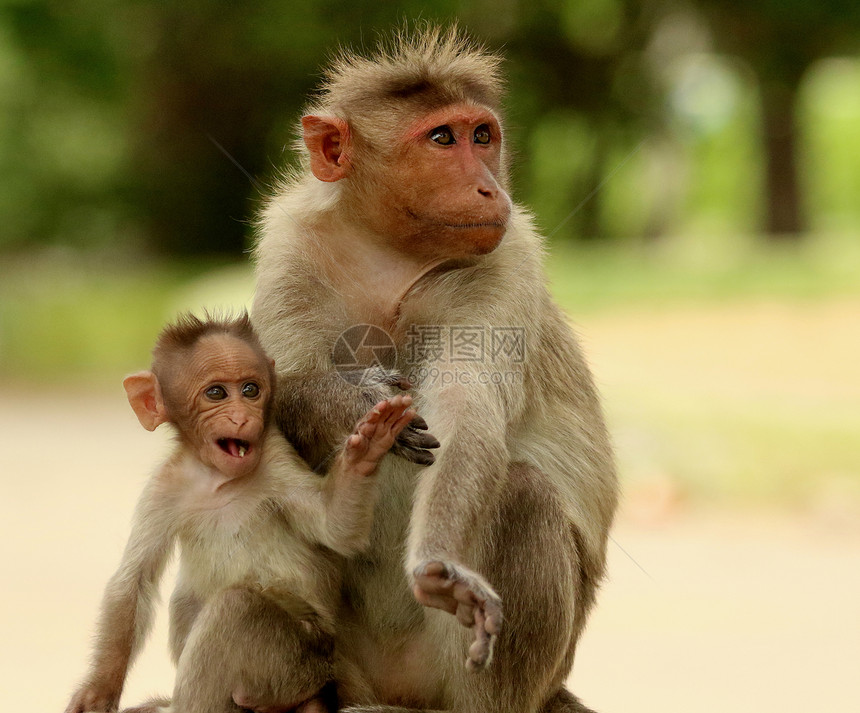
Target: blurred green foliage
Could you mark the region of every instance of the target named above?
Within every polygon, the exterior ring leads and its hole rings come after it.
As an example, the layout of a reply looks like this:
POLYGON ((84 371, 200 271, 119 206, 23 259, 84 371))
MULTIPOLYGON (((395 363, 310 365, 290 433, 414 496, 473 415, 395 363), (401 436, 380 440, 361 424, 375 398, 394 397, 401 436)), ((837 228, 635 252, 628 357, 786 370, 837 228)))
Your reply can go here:
MULTIPOLYGON (((301 108, 327 58, 342 45, 371 50, 381 33, 414 21, 457 22, 505 56, 510 83, 508 123, 514 154, 514 197, 531 207, 554 248, 550 265, 560 299, 574 309, 628 300, 742 295, 757 289, 808 295, 849 289, 858 255, 849 237, 828 268, 810 258, 826 235, 850 235, 860 222, 860 61, 849 56, 828 59, 828 53, 853 50, 855 12, 837 14, 838 0, 790 16, 779 4, 760 1, 742 10, 716 0, 677 3, 659 0, 445 0, 435 3, 313 0, 289 6, 270 0, 253 3, 200 0, 179 4, 137 0, 16 0, 0 4, 0 365, 21 376, 133 368, 189 283, 216 264, 231 264, 250 243, 249 223, 262 196, 243 170, 266 185, 293 156, 288 149, 301 108), (804 204, 815 239, 791 254, 753 249, 762 220, 766 143, 762 141, 762 64, 769 49, 744 47, 739 40, 756 31, 769 41, 802 33, 793 17, 815 25, 815 46, 796 48, 804 53, 795 106, 804 204), (721 35, 740 20, 752 22, 738 37, 721 35)), ((784 64, 786 48, 775 46, 768 61, 784 64)))
MULTIPOLYGON (((553 292, 575 321, 586 324, 621 315, 651 317, 681 305, 705 311, 716 303, 746 305, 776 299, 788 305, 853 301, 860 295, 860 59, 860 5, 843 0, 807 2, 696 0, 437 0, 258 2, 122 0, 5 0, 0 3, 0 384, 117 386, 123 374, 144 367, 160 326, 182 309, 248 306, 253 294, 252 270, 241 253, 250 246, 250 222, 262 196, 254 183, 268 185, 291 155, 299 114, 327 58, 341 46, 372 50, 380 33, 418 19, 459 24, 508 59, 507 129, 514 156, 513 197, 532 208, 551 245, 547 264, 553 292), (804 238, 777 245, 762 239, 763 232, 807 228, 804 238), (774 225, 774 212, 786 208, 796 221, 774 225)), ((682 490, 714 497, 737 494, 802 498, 828 478, 858 480, 857 409, 837 392, 788 400, 782 395, 728 392, 702 375, 690 390, 655 382, 631 354, 605 389, 609 418, 619 438, 619 462, 629 485, 666 477, 682 490)), ((804 369, 818 369, 814 348, 804 369)))
MULTIPOLYGON (((183 310, 218 309, 236 310, 251 306, 254 289, 252 267, 245 261, 138 261, 104 255, 82 257, 72 251, 60 249, 35 256, 9 258, 0 267, 0 381, 59 382, 82 379, 98 384, 115 381, 124 373, 146 366, 152 344, 163 323, 183 310)), ((760 243, 753 235, 717 236, 693 244, 681 236, 666 239, 659 248, 613 244, 555 245, 547 256, 547 270, 554 295, 574 321, 599 313, 626 311, 631 308, 662 310, 682 303, 687 306, 750 301, 768 298, 808 301, 860 296, 860 243, 849 233, 818 234, 799 245, 774 246, 760 243)))
POLYGON ((250 221, 261 197, 253 183, 217 147, 222 146, 246 172, 266 185, 293 156, 289 150, 301 108, 327 58, 341 46, 371 50, 380 34, 417 20, 458 24, 507 58, 509 135, 515 152, 514 195, 535 208, 542 227, 558 239, 653 239, 682 232, 758 230, 773 200, 771 143, 764 141, 767 88, 775 75, 795 78, 787 111, 801 128, 788 145, 797 147, 800 194, 795 199, 813 229, 858 222, 858 209, 851 190, 858 182, 856 107, 858 64, 846 54, 856 52, 860 14, 840 0, 811 7, 760 1, 742 7, 714 0, 443 0, 432 4, 414 1, 312 0, 287 5, 273 0, 228 3, 217 0, 165 3, 152 0, 9 0, 0 7, 0 255, 52 244, 84 250, 117 249, 136 255, 237 255, 248 246, 250 221), (842 57, 840 65, 822 65, 834 52, 842 57))

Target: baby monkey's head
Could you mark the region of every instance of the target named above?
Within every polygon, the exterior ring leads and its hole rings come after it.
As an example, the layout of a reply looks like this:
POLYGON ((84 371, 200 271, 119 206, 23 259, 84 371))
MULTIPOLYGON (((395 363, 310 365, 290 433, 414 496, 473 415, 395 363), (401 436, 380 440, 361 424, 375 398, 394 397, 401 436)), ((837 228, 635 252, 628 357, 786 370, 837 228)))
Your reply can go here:
POLYGON ((142 425, 148 430, 153 430, 162 423, 169 422, 175 426, 183 442, 196 453, 203 464, 213 467, 228 477, 239 477, 252 473, 259 464, 275 382, 274 362, 265 355, 247 312, 236 318, 200 318, 187 314, 163 330, 156 343, 151 370, 127 377, 124 382, 129 401, 142 425))

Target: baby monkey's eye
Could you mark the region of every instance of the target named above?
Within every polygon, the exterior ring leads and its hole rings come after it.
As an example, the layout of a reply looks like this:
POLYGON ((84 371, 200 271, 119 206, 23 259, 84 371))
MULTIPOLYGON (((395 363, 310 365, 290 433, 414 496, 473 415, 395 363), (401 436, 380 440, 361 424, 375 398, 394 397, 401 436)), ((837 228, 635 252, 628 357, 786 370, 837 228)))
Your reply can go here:
POLYGON ((488 125, 484 124, 477 127, 474 133, 474 143, 488 145, 491 141, 491 132, 488 125))
POLYGON ((443 126, 433 129, 429 134, 429 138, 438 144, 443 145, 450 145, 455 143, 455 139, 452 130, 447 126, 443 126))
POLYGON ((225 399, 227 396, 227 391, 223 386, 219 385, 215 385, 208 388, 205 393, 206 398, 213 401, 217 401, 225 399))
POLYGON ((244 397, 252 399, 258 397, 260 393, 260 388, 257 383, 253 382, 249 382, 244 384, 242 388, 242 394, 244 397))

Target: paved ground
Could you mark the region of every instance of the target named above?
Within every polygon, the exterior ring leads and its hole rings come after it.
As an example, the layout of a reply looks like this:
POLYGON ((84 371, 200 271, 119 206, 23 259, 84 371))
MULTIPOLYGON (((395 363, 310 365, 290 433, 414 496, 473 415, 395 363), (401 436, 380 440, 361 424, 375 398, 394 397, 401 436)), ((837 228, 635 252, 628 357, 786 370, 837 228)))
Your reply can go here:
MULTIPOLYGON (((631 490, 610 547, 610 576, 580 648, 571 688, 602 713, 662 713, 860 711, 860 522, 851 507, 787 511, 693 508, 677 504, 671 485, 662 490, 659 479, 654 487, 631 490)), ((3 564, 0 628, 0 685, 7 709, 59 713, 86 664, 89 640, 102 587, 116 565, 125 540, 131 511, 143 480, 168 446, 165 434, 148 434, 139 427, 118 384, 113 394, 27 392, 14 386, 0 394, 0 478, 0 552, 3 564)), ((641 365, 643 359, 665 362, 668 352, 623 342, 631 326, 607 320, 590 326, 587 332, 601 381, 610 385, 636 372, 612 361, 621 351, 641 365)), ((173 674, 166 655, 165 618, 162 611, 156 633, 127 685, 126 702, 169 689, 173 674)), ((843 349, 821 381, 835 369, 848 368, 843 349)), ((690 372, 664 364, 666 380, 690 372)), ((712 346, 705 339, 701 354, 682 357, 703 359, 712 346)), ((856 332, 839 338, 846 344, 856 344, 856 332)), ((696 321, 690 318, 683 328, 694 331, 696 321)))
POLYGON ((687 513, 659 526, 646 527, 624 522, 616 529, 610 559, 610 577, 581 646, 571 686, 585 701, 605 713, 674 711, 680 713, 860 711, 860 535, 832 530, 821 523, 758 512, 687 513))

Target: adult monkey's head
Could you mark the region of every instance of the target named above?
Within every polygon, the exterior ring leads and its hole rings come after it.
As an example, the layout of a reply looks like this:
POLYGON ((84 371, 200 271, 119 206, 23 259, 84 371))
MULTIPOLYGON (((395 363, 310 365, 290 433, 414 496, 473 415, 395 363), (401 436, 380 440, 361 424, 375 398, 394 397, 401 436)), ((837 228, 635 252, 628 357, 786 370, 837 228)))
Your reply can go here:
POLYGON ((498 57, 488 53, 456 31, 428 28, 417 36, 399 37, 369 58, 343 52, 328 70, 318 101, 309 108, 302 120, 304 142, 309 155, 310 171, 321 181, 340 182, 340 217, 402 253, 425 260, 468 257, 488 253, 497 247, 505 233, 512 206, 506 190, 507 171, 499 109, 502 87, 498 57))

